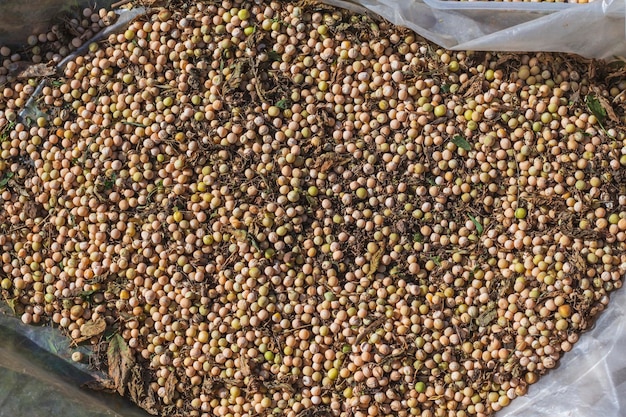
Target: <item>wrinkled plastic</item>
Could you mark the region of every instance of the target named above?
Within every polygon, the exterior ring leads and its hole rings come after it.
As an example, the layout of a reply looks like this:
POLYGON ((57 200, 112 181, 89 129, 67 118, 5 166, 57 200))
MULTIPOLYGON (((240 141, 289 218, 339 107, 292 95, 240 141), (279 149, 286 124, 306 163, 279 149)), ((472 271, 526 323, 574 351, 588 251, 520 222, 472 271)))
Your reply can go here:
MULTIPOLYGON (((46 327, 27 326, 13 316, 7 305, 0 298, 0 417, 35 416, 90 417, 149 417, 148 413, 129 401, 115 394, 94 391, 80 387, 90 381, 106 379, 107 376, 90 368, 87 364, 73 362, 70 358, 72 353, 78 351, 88 357, 92 352, 88 346, 72 347, 68 338, 54 328, 46 327)), ((61 71, 70 60, 85 53, 90 43, 100 41, 112 33, 117 33, 126 29, 130 22, 147 11, 144 7, 117 11, 118 19, 113 25, 105 28, 57 64, 57 71, 61 71)), ((23 11, 20 30, 7 38, 0 30, 0 44, 10 44, 14 36, 22 36, 21 40, 34 29, 25 22, 32 22, 34 26, 48 25, 55 13, 48 11, 48 15, 37 13, 30 16, 23 11)), ((45 83, 40 83, 19 114, 20 119, 34 119, 40 116, 46 116, 38 107, 38 99, 45 83)), ((53 3, 58 7, 57 12, 63 12, 68 4, 68 0, 46 0, 43 9, 53 3)), ((15 2, 9 1, 4 3, 0 0, 0 11, 5 10, 15 2)), ((0 27, 10 16, 0 14, 0 27)), ((72 1, 71 6, 78 4, 72 1)))
POLYGON ((75 417, 148 417, 147 413, 117 395, 103 393, 80 388, 82 384, 105 376, 92 370, 85 364, 71 362, 70 356, 73 351, 80 351, 86 354, 90 352, 88 347, 72 348, 68 339, 56 329, 23 325, 20 320, 4 313, 0 310, 0 416, 52 416, 75 417))
POLYGON ((626 2, 622 0, 597 0, 587 4, 536 2, 507 2, 440 0, 322 0, 326 3, 360 12, 369 11, 379 15, 395 24, 410 28, 427 39, 451 50, 498 51, 537 51, 574 53, 586 57, 610 60, 626 55, 626 2))
POLYGON ((56 19, 65 14, 70 13, 80 7, 108 7, 116 0, 40 0, 28 2, 21 0, 0 0, 0 45, 18 48, 25 45, 27 37, 34 34, 45 33, 56 19))
POLYGON ((557 368, 550 371, 531 387, 527 395, 516 399, 496 417, 626 417, 626 357, 624 353, 626 344, 626 291, 620 290, 612 294, 608 308, 601 313, 593 329, 583 334, 572 350, 564 355, 557 368))
MULTIPOLYGON (((30 2, 25 2, 21 0, 0 0, 0 44, 13 47, 25 44, 25 40, 29 35, 44 32, 49 29, 52 18, 68 11, 78 3, 77 1, 63 0, 41 0, 30 2)), ((80 2, 86 6, 87 1, 80 2)))
MULTIPOLYGON (((70 347, 68 339, 55 329, 45 327, 25 326, 17 318, 6 315, 0 310, 0 417, 7 416, 43 415, 73 417, 148 417, 146 413, 118 397, 88 391, 78 388, 83 383, 103 376, 84 365, 72 362, 68 359, 75 348, 70 347)), ((564 355, 557 368, 550 371, 535 384, 530 387, 528 394, 512 401, 510 406, 497 413, 495 417, 626 417, 626 357, 623 353, 626 345, 626 291, 620 290, 614 293, 607 309, 601 313, 594 327, 583 335, 573 349, 564 355)), ((82 352, 89 353, 88 348, 83 347, 82 352)))
MULTIPOLYGON (((93 38, 86 42, 79 48, 66 57, 57 64, 57 72, 61 73, 66 64, 73 59, 84 54, 88 49, 90 44, 104 39, 113 33, 117 33, 128 27, 129 23, 139 16, 146 12, 146 8, 141 7, 128 10, 119 10, 117 13, 119 17, 117 21, 96 34, 93 38)), ((47 115, 40 110, 37 103, 45 83, 40 83, 32 94, 22 110, 18 113, 21 121, 27 119, 34 120, 39 117, 46 117, 47 115)))

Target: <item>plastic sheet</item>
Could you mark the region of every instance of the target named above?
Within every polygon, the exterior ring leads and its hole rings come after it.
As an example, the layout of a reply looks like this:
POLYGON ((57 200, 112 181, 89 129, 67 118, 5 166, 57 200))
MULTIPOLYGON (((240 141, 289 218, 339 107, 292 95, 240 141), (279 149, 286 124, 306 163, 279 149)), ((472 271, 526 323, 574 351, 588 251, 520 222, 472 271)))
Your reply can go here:
POLYGON ((96 1, 82 0, 39 0, 31 2, 25 2, 21 0, 0 0, 0 44, 12 47, 19 47, 25 44, 25 40, 29 35, 41 33, 48 30, 53 20, 66 13, 68 13, 78 7, 91 6, 107 7, 112 4, 114 0, 100 0, 96 1))
MULTIPOLYGON (((142 7, 126 10, 121 10, 117 12, 119 16, 118 20, 110 26, 105 28, 82 46, 59 62, 56 66, 59 74, 67 63, 73 59, 84 54, 88 49, 90 44, 104 39, 109 35, 124 30, 132 20, 145 13, 146 9, 142 7)), ((40 83, 32 94, 19 114, 20 120, 30 119, 34 120, 38 117, 48 117, 38 107, 37 102, 45 83, 40 83)))
POLYGON ((69 340, 56 329, 46 327, 24 326, 19 319, 0 312, 0 416, 9 416, 14 417, 32 415, 36 416, 93 417, 145 417, 149 415, 130 402, 118 396, 79 388, 84 383, 102 377, 98 373, 91 371, 87 365, 70 361, 70 354, 76 350, 89 354, 89 347, 74 348, 70 347, 69 340))
MULTIPOLYGON (((25 326, 17 318, 11 317, 0 311, 0 416, 46 415, 72 417, 144 417, 149 415, 133 405, 118 397, 88 391, 78 388, 81 384, 101 376, 89 370, 87 366, 69 361, 69 356, 74 349, 70 348, 68 339, 55 329, 44 327, 25 326)), ((516 399, 508 407, 497 413, 495 417, 626 417, 626 405, 623 398, 626 393, 626 357, 623 353, 626 342, 626 291, 620 290, 613 294, 608 308, 601 314, 593 329, 582 335, 572 351, 565 354, 557 368, 550 371, 531 387, 527 395, 516 399)), ((88 353, 88 348, 83 346, 82 351, 88 353)))
POLYGON ((408 1, 386 0, 324 0, 325 3, 359 12, 369 11, 379 15, 393 23, 410 28, 424 37, 446 48, 454 50, 507 51, 538 51, 574 53, 590 58, 612 59, 626 55, 625 0, 597 0, 587 4, 536 2, 505 2, 441 0, 412 0, 408 1))
POLYGON ((28 35, 42 32, 48 29, 52 18, 70 9, 77 2, 65 0, 42 0, 35 2, 24 2, 20 0, 2 0, 0 3, 0 40, 2 45, 13 46, 18 46, 23 45, 25 40, 28 35))
MULTIPOLYGON (((145 417, 150 415, 131 402, 114 394, 108 394, 81 388, 83 384, 95 380, 108 378, 107 376, 95 371, 85 364, 73 362, 70 358, 72 352, 79 351, 88 357, 92 350, 88 346, 71 347, 69 339, 56 329, 45 327, 26 326, 17 318, 13 317, 7 305, 0 298, 0 417, 9 416, 13 417, 30 415, 76 417, 145 417)), ((33 32, 45 30, 52 17, 70 7, 67 0, 45 0, 41 6, 45 13, 39 12, 28 15, 31 6, 25 5, 20 15, 0 14, 0 28, 6 28, 10 20, 20 22, 19 29, 9 35, 0 29, 0 43, 9 45, 33 32)), ((105 39, 108 35, 125 29, 132 20, 146 11, 143 7, 130 10, 118 10, 119 19, 112 25, 105 28, 82 46, 57 64, 59 71, 70 60, 85 53, 90 43, 105 39)), ((40 83, 18 116, 22 119, 45 116, 37 106, 37 100, 45 83, 40 83)), ((12 1, 0 3, 0 11, 11 10, 16 7, 12 1)), ((71 0, 71 6, 78 6, 77 2, 71 0)))
POLYGON ((583 334, 572 350, 564 355, 557 368, 552 370, 542 377, 535 385, 531 386, 528 394, 511 402, 510 406, 502 410, 496 417, 626 417, 626 357, 624 351, 626 344, 626 291, 619 290, 614 293, 607 309, 601 313, 594 327, 589 331, 583 334))

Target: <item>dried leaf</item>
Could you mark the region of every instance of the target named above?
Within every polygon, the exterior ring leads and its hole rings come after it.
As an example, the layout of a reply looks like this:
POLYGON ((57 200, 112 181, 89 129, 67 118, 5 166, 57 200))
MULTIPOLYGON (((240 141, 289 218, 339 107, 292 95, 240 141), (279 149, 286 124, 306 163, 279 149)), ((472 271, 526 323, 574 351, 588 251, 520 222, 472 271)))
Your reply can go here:
POLYGON ((477 74, 462 84, 461 88, 464 89, 467 87, 467 91, 464 93, 464 97, 474 96, 483 91, 483 87, 484 77, 482 74, 477 74))
POLYGON ((467 151, 469 151, 472 149, 470 144, 468 143, 466 139, 465 139, 459 135, 455 135, 451 140, 456 146, 463 149, 467 151))
POLYGON ((81 387, 89 389, 95 391, 102 391, 112 393, 116 391, 116 389, 114 381, 110 379, 94 379, 96 380, 89 381, 81 385, 81 387))
POLYGON ((407 230, 407 225, 405 220, 400 220, 396 223, 396 227, 399 233, 400 232, 401 234, 405 234, 407 230))
POLYGON ((244 67, 245 61, 238 61, 230 66, 232 70, 232 74, 228 80, 228 86, 232 89, 238 88, 241 84, 245 71, 244 67))
POLYGON ((17 78, 34 78, 50 76, 56 74, 56 69, 47 65, 48 64, 41 63, 39 64, 31 65, 23 70, 18 74, 17 78))
POLYGON ((212 393, 216 387, 215 381, 210 377, 205 377, 203 381, 202 388, 202 392, 206 394, 212 393))
POLYGON ((132 400, 151 415, 159 415, 159 409, 156 399, 155 392, 147 386, 148 381, 142 373, 141 366, 136 365, 131 369, 128 385, 129 395, 132 400))
MULTIPOLYGON (((142 6, 147 7, 154 5, 159 0, 142 0, 139 2, 142 6)), ((128 2, 126 5, 127 8, 132 8, 131 2, 128 2)))
POLYGON ((139 404, 141 400, 145 395, 144 385, 142 379, 141 371, 138 367, 134 367, 131 372, 128 385, 129 393, 130 398, 135 402, 139 404))
POLYGON ((370 262, 370 269, 367 275, 369 279, 370 278, 377 272, 380 262, 385 250, 383 245, 380 245, 380 247, 372 256, 372 258, 370 262))
POLYGON ((508 65, 509 61, 513 61, 517 62, 519 55, 515 54, 505 53, 507 54, 500 54, 495 66, 499 67, 503 64, 507 63, 508 65))
POLYGON ((56 74, 56 69, 44 63, 34 64, 27 62, 23 61, 13 62, 14 63, 9 64, 8 69, 10 75, 15 76, 20 79, 27 78, 35 78, 44 77, 56 74))
POLYGON ((159 415, 159 411, 157 407, 157 402, 155 393, 150 389, 147 396, 139 404, 141 408, 142 408, 151 415, 159 415))
POLYGON ((335 30, 339 33, 344 33, 349 30, 354 28, 354 26, 352 23, 344 22, 339 24, 335 27, 335 30))
POLYGON ((279 383, 272 383, 266 384, 268 388, 274 389, 275 390, 277 389, 283 391, 287 391, 292 393, 294 392, 294 388, 293 384, 285 383, 277 382, 279 383))
POLYGON ((244 230, 236 229, 232 231, 232 235, 234 236, 237 241, 242 243, 247 241, 247 232, 244 230))
POLYGON ((476 318, 476 322, 480 327, 484 327, 488 326, 491 322, 497 318, 497 310, 494 308, 490 308, 485 311, 476 318))
POLYGON ((126 390, 131 371, 135 362, 134 357, 128 346, 120 334, 116 334, 110 339, 107 351, 107 355, 109 370, 109 375, 114 382, 117 390, 120 395, 124 395, 126 390))
POLYGON ((520 377, 522 373, 519 363, 515 363, 515 364, 511 372, 511 374, 514 378, 518 378, 520 377))
POLYGON ((321 166, 320 169, 321 172, 325 172, 329 170, 333 165, 333 161, 327 160, 328 161, 324 161, 321 166))
POLYGON ((504 279, 500 281, 500 286, 499 293, 500 297, 504 297, 510 294, 513 289, 514 284, 514 280, 511 278, 507 278, 509 279, 504 279))
POLYGON ((334 152, 329 152, 321 155, 317 161, 315 165, 321 167, 318 169, 322 172, 328 171, 331 168, 335 166, 339 166, 347 164, 352 161, 351 157, 342 158, 334 152))
POLYGON ((596 87, 592 88, 595 92, 595 96, 604 111, 605 115, 611 120, 615 122, 619 122, 619 117, 615 113, 613 108, 608 99, 601 94, 600 90, 596 87))
POLYGON ((176 375, 176 372, 171 372, 166 380, 164 387, 165 389, 165 394, 164 398, 166 398, 171 402, 173 402, 174 393, 175 393, 176 384, 178 383, 178 379, 176 375))
POLYGON ((81 326, 80 330, 83 337, 87 337, 89 338, 103 333, 106 328, 106 322, 103 317, 99 317, 94 320, 90 320, 86 322, 81 326))
POLYGON ((336 156, 333 152, 329 152, 321 155, 320 156, 317 160, 314 166, 319 167, 319 168, 321 172, 325 172, 333 166, 335 162, 336 156))
POLYGON ((38 204, 35 202, 31 200, 32 201, 27 201, 24 206, 24 211, 28 218, 34 218, 38 217, 39 209, 38 204))

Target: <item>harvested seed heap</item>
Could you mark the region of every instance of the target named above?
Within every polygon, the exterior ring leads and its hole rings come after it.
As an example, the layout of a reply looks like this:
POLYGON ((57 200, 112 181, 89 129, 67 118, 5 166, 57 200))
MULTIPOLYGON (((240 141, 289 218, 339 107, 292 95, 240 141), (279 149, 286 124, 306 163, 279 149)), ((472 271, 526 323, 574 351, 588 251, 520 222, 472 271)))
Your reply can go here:
POLYGON ((408 31, 371 18, 315 5, 227 2, 159 7, 67 64, 63 73, 48 77, 38 104, 48 116, 20 122, 16 117, 38 80, 17 80, 5 70, 14 57, 3 62, 4 90, 0 99, 0 235, 1 293, 25 323, 53 322, 79 343, 92 343, 100 354, 94 359, 111 375, 110 385, 154 414, 196 416, 487 416, 509 404, 557 362, 609 301, 609 293, 622 285, 625 261, 626 219, 624 101, 625 82, 608 66, 567 56, 449 52, 435 47, 408 31))

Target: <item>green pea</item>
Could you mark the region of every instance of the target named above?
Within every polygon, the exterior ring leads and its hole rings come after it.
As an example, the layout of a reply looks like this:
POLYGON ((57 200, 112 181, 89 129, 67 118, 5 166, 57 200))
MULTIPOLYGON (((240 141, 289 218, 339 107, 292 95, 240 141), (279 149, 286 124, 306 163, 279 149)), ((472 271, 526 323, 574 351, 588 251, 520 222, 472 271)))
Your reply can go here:
POLYGON ((443 104, 440 104, 434 108, 434 115, 437 117, 441 117, 445 116, 447 111, 447 107, 443 104))
POLYGON ((237 15, 241 21, 246 20, 250 17, 250 13, 249 11, 245 9, 242 9, 238 11, 237 15))

